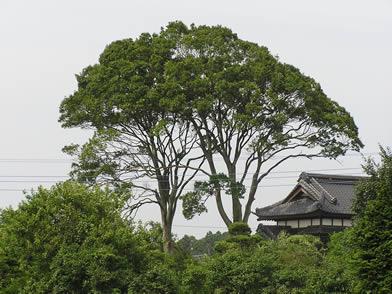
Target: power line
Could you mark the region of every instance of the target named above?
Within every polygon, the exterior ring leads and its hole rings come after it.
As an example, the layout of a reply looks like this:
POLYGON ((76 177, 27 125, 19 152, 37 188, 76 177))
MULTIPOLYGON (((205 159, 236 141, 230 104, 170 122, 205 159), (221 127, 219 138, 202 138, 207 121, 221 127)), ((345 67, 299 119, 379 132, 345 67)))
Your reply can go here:
MULTIPOLYGON (((295 185, 293 184, 274 184, 270 185, 257 185, 258 188, 264 188, 281 187, 292 187, 295 185)), ((18 191, 20 192, 28 190, 26 189, 13 189, 9 188, 11 189, 0 189, 0 191, 18 191)), ((192 189, 184 189, 181 191, 186 192, 192 192, 196 190, 192 189)), ((343 181, 342 181, 340 182, 335 181, 329 183, 335 184, 339 183, 343 184, 347 182, 343 181)), ((244 187, 249 189, 253 187, 254 186, 244 186, 244 187)))
MULTIPOLYGON (((68 176, 59 176, 49 175, 45 176, 31 175, 0 175, 0 178, 11 178, 11 180, 0 180, 0 183, 57 183, 60 181, 46 180, 42 180, 43 177, 52 178, 65 178, 68 176), (19 178, 37 178, 40 180, 12 180, 12 177, 19 178)), ((305 172, 314 172, 337 171, 343 171, 343 170, 347 171, 351 170, 352 171, 361 170, 361 168, 335 168, 333 169, 318 169, 308 170, 305 172)), ((273 184, 269 185, 258 185, 257 187, 261 188, 280 187, 284 187, 293 186, 293 184, 273 184)), ((298 176, 277 176, 275 177, 267 177, 263 180, 282 179, 291 179, 298 178, 298 176)), ((25 189, 2 188, 1 187, 0 191, 5 192, 22 192, 27 190, 25 189)), ((269 174, 285 174, 302 172, 304 170, 292 170, 290 171, 280 171, 272 172, 269 174)), ((146 183, 151 182, 155 183, 158 181, 149 179, 143 180, 140 179, 133 182, 146 183)), ((186 192, 190 191, 194 191, 194 189, 185 189, 182 191, 186 192)), ((357 173, 349 173, 352 174, 364 174, 356 172, 357 173)), ((245 186, 245 188, 251 188, 251 186, 245 186)))
MULTIPOLYGON (((290 173, 311 172, 321 172, 328 171, 357 170, 362 170, 362 168, 353 167, 351 168, 340 168, 322 169, 300 170, 278 171, 273 171, 268 174, 285 174, 290 173)), ((65 175, 0 175, 0 178, 69 178, 69 176, 65 175)), ((253 173, 248 171, 247 175, 252 175, 253 173)), ((236 175, 243 175, 243 173, 236 173, 236 175)), ((206 175, 195 175, 197 176, 201 176, 206 177, 206 175)), ((277 177, 268 177, 271 178, 279 178, 277 177)), ((293 176, 291 177, 295 177, 297 176, 293 176)), ((156 182, 155 179, 154 182, 156 182)), ((283 178, 285 177, 280 177, 283 178)), ((142 181, 144 180, 139 180, 142 181)))
MULTIPOLYGON (((43 180, 39 179, 41 180, 0 180, 0 183, 57 183, 61 182, 61 180, 57 181, 51 180, 43 180)), ((277 177, 267 177, 262 180, 266 180, 285 179, 296 179, 299 177, 297 176, 279 176, 277 177)), ((131 183, 150 183, 165 182, 162 180, 163 181, 155 180, 142 180, 138 179, 140 180, 130 180, 131 183)), ((340 173, 340 175, 360 175, 364 173, 362 173, 340 173)), ((12 176, 0 176, 0 178, 12 178, 12 176)), ((20 178, 24 178, 22 177, 17 177, 20 178)), ((245 179, 249 179, 251 178, 247 178, 245 179)), ((193 183, 195 182, 194 180, 193 183)))
MULTIPOLYGON (((9 163, 62 163, 67 164, 72 163, 75 161, 73 159, 69 159, 65 158, 64 159, 56 158, 0 158, 0 162, 9 163)), ((370 152, 366 153, 352 153, 344 155, 341 156, 343 157, 355 157, 366 156, 377 155, 380 153, 376 152, 370 152)), ((287 156, 272 156, 271 160, 283 158, 287 156)), ((245 160, 249 158, 245 155, 246 156, 240 156, 239 160, 245 160)), ((224 160, 220 158, 215 158, 215 160, 220 160, 224 160)))
POLYGON ((47 180, 48 181, 42 180, 36 180, 32 181, 26 180, 23 181, 19 180, 0 180, 0 183, 59 183, 59 181, 47 180))
POLYGON ((1 187, 0 191, 13 192, 23 192, 27 190, 25 189, 2 189, 1 187))
MULTIPOLYGON (((258 185, 257 187, 261 188, 278 187, 294 186, 291 184, 277 184, 275 185, 258 185)), ((23 191, 25 190, 19 189, 0 189, 0 191, 23 191)), ((188 192, 194 191, 194 189, 184 189, 181 191, 188 192)), ((250 188, 253 186, 245 186, 245 188, 250 188)))
MULTIPOLYGON (((0 175, 0 178, 12 178, 9 180, 0 180, 0 183, 38 183, 36 184, 43 183, 52 183, 54 184, 62 181, 47 180, 39 179, 41 177, 46 177, 51 178, 58 177, 62 177, 66 178, 66 176, 34 176, 32 175, 16 176, 0 175), (16 180, 12 179, 13 177, 18 178, 38 178, 38 180, 16 180)), ((326 171, 357 170, 362 170, 359 168, 338 168, 336 169, 325 169, 309 170, 306 172, 315 172, 313 171, 320 172, 326 171)), ((277 176, 275 177, 267 177, 262 180, 286 179, 297 179, 299 176, 277 176)), ((272 184, 268 185, 257 185, 257 187, 263 188, 292 186, 292 184, 272 184)), ((143 184, 152 183, 156 184, 159 181, 151 179, 141 180, 143 179, 137 179, 139 180, 130 181, 134 183, 139 183, 143 184)), ((271 172, 271 174, 282 174, 286 173, 301 172, 298 170, 294 171, 289 171, 271 172)), ((363 173, 354 173, 340 173, 340 175, 363 175, 363 173)), ((194 189, 185 189, 182 191, 194 191, 194 189)), ((0 191, 11 191, 14 189, 10 189, 2 190, 0 189, 0 191)), ((250 188, 253 186, 245 185, 244 188, 250 188)), ((195 179, 194 181, 189 184, 195 183, 195 179)), ((17 191, 24 191, 22 190, 14 190, 17 191)), ((245 179, 250 179, 249 177, 245 179)))
POLYGON ((36 158, 0 158, 0 162, 4 162, 9 163, 7 162, 16 163, 55 163, 62 162, 67 163, 71 163, 74 161, 71 159, 54 159, 36 158))
POLYGON ((69 178, 69 176, 59 175, 58 176, 54 175, 0 175, 0 178, 69 178))

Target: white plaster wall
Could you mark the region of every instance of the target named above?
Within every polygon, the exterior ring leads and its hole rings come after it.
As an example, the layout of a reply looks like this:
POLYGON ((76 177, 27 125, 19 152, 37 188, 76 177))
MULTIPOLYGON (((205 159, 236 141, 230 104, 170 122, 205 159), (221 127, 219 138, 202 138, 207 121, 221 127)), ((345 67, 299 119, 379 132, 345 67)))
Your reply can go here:
POLYGON ((288 220, 287 223, 287 225, 292 227, 293 228, 298 228, 298 220, 288 220))
POLYGON ((309 219, 302 219, 300 220, 299 221, 299 227, 301 228, 311 226, 311 220, 309 219))
POLYGON ((336 226, 342 226, 342 219, 340 219, 334 218, 333 221, 333 225, 336 226))
POLYGON ((343 226, 351 227, 352 225, 352 220, 350 219, 344 219, 343 222, 343 226))
POLYGON ((317 226, 320 225, 320 218, 315 218, 313 219, 312 220, 312 224, 313 226, 317 226))

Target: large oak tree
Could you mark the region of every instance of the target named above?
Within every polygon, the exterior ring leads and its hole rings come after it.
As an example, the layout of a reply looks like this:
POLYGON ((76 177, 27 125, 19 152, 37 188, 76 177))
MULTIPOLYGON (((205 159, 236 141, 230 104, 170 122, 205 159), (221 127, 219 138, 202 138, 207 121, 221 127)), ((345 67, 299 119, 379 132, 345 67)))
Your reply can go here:
POLYGON ((77 76, 78 90, 64 100, 60 108, 61 114, 60 120, 64 127, 78 127, 94 129, 94 137, 81 148, 67 148, 70 152, 79 156, 72 173, 82 181, 110 183, 114 188, 125 191, 131 187, 134 191, 130 207, 132 211, 146 203, 159 204, 166 250, 172 248, 171 229, 179 198, 183 196, 185 216, 190 217, 205 210, 204 202, 210 197, 214 197, 221 217, 227 225, 237 221, 248 222, 258 185, 271 171, 290 158, 301 157, 326 157, 335 158, 349 150, 357 150, 362 146, 354 121, 347 111, 325 95, 319 84, 294 67, 280 62, 263 47, 240 39, 228 29, 222 27, 194 26, 188 27, 179 21, 170 24, 158 34, 143 34, 135 40, 129 39, 114 42, 105 49, 97 64, 86 68, 77 76), (206 182, 195 182, 195 192, 184 193, 198 171, 209 177, 206 182), (232 214, 228 211, 223 202, 225 194, 232 200, 232 214), (245 187, 250 177, 249 190, 245 187), (147 178, 156 184, 147 184, 147 178))

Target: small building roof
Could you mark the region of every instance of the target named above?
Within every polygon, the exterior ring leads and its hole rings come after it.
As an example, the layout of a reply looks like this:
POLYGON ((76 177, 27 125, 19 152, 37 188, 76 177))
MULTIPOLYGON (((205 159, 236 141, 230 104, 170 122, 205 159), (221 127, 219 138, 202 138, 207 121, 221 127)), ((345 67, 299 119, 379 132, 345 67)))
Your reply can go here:
POLYGON ((303 172, 299 177, 297 184, 285 199, 267 207, 257 208, 255 213, 258 217, 258 220, 270 220, 289 219, 300 216, 308 216, 324 214, 325 215, 343 215, 350 216, 354 214, 351 209, 355 192, 355 186, 359 180, 366 177, 354 176, 307 173, 303 172))

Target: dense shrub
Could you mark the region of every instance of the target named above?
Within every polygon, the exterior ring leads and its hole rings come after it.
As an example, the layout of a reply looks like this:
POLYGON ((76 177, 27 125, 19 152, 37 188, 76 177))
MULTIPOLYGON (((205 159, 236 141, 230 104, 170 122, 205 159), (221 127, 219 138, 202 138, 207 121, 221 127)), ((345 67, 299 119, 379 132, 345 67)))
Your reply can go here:
POLYGON ((321 288, 311 284, 318 281, 312 277, 321 276, 321 267, 325 253, 321 250, 320 242, 317 238, 310 236, 289 236, 283 235, 277 240, 263 240, 259 237, 249 235, 246 233, 233 235, 224 241, 218 242, 217 247, 221 247, 212 257, 206 258, 198 262, 191 263, 183 274, 182 285, 185 293, 304 293, 316 293, 311 289, 321 288))
POLYGON ((0 285, 1 293, 89 293, 119 292, 126 293, 130 285, 136 284, 140 281, 150 280, 158 288, 160 283, 167 289, 167 277, 170 271, 156 270, 155 266, 164 262, 164 256, 152 241, 147 231, 136 232, 120 215, 126 199, 112 193, 95 188, 89 188, 69 181, 49 189, 41 188, 30 196, 16 209, 7 208, 0 213, 0 285), (154 271, 164 276, 153 281, 154 271))
POLYGON ((369 176, 369 178, 361 182, 357 190, 358 197, 355 206, 358 216, 355 221, 355 225, 353 231, 353 243, 357 251, 357 272, 360 285, 358 289, 374 293, 390 293, 392 286, 392 247, 392 150, 380 148, 381 163, 377 164, 373 160, 369 160, 364 167, 369 176))

